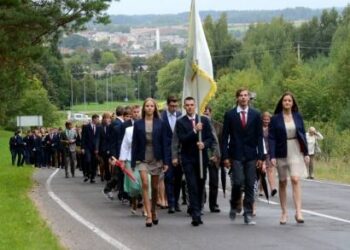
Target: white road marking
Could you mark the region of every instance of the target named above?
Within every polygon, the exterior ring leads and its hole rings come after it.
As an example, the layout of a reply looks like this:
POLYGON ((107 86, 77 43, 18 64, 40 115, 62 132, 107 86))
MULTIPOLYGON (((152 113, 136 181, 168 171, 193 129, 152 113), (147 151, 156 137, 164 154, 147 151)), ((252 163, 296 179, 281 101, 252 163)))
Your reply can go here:
MULTIPOLYGON (((312 215, 336 221, 350 224, 350 220, 345 219, 333 216, 320 213, 309 210, 302 209, 302 211, 303 213, 312 215)), ((258 199, 258 200, 264 203, 274 205, 280 205, 280 203, 269 200, 269 201, 265 199, 259 198, 258 199)), ((228 190, 226 190, 226 195, 231 192, 228 190)), ((223 192, 223 189, 219 188, 220 191, 223 192)), ((206 187, 209 188, 209 186, 206 187)))
POLYGON ((350 185, 348 184, 337 183, 325 181, 315 180, 303 179, 303 181, 307 182, 325 184, 335 186, 337 186, 350 187, 350 185))
POLYGON ((113 246, 117 249, 124 250, 130 250, 130 248, 129 248, 122 243, 105 232, 84 218, 71 208, 54 193, 51 188, 51 182, 53 178, 57 173, 60 169, 56 169, 50 176, 47 180, 46 182, 46 186, 49 196, 62 208, 70 215, 76 220, 85 226, 93 232, 113 246))

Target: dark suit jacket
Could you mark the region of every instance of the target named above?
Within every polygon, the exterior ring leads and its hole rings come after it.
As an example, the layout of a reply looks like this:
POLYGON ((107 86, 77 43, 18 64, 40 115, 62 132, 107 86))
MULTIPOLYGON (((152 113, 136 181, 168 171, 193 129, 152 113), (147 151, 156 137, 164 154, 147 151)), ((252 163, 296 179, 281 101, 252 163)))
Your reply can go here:
POLYGON ((229 159, 241 161, 260 160, 264 160, 263 147, 263 133, 261 117, 259 112, 253 108, 249 108, 247 122, 245 128, 242 127, 240 115, 237 111, 237 106, 231 110, 227 112, 224 117, 223 131, 222 140, 222 160, 229 159))
MULTIPOLYGON (((179 141, 181 145, 181 156, 182 164, 186 164, 188 163, 193 164, 197 164, 199 161, 199 152, 197 144, 198 140, 199 142, 198 133, 194 133, 192 122, 186 115, 177 120, 176 125, 176 131, 179 141)), ((203 164, 206 165, 208 164, 208 157, 207 150, 212 147, 213 141, 215 140, 211 129, 211 126, 207 117, 201 116, 201 121, 203 124, 202 136, 202 140, 205 146, 203 153, 203 164)), ((198 116, 197 114, 195 120, 198 124, 198 116)))
POLYGON ((122 145, 123 135, 123 123, 120 119, 116 118, 112 123, 111 125, 113 129, 113 135, 115 143, 114 144, 114 149, 111 151, 115 152, 116 159, 117 158, 119 158, 121 143, 122 145))
POLYGON ((101 126, 99 126, 99 138, 98 143, 99 153, 107 154, 116 157, 116 143, 114 132, 115 132, 112 126, 112 125, 107 126, 103 125, 101 126))
POLYGON ((133 126, 132 120, 130 120, 132 119, 128 120, 123 123, 122 122, 121 129, 121 143, 123 140, 126 128, 133 126))
MULTIPOLYGON (((134 169, 137 161, 144 161, 145 159, 146 142, 145 121, 146 120, 142 119, 134 122, 134 126, 132 142, 131 157, 131 165, 134 169)), ((159 118, 154 118, 153 123, 152 138, 153 142, 154 158, 157 160, 162 160, 165 164, 169 164, 165 160, 164 154, 165 154, 163 122, 159 118)))
POLYGON ((100 130, 99 126, 96 126, 96 130, 95 135, 91 126, 91 124, 87 124, 82 127, 82 149, 87 150, 88 150, 91 152, 96 151, 94 150, 98 151, 98 143, 100 130))
MULTIPOLYGON (((283 115, 284 114, 280 113, 273 116, 269 125, 269 148, 270 158, 283 158, 287 157, 287 138, 286 129, 284 121, 283 115)), ((299 142, 301 151, 305 156, 308 155, 308 150, 305 132, 304 123, 300 113, 297 112, 293 113, 293 118, 296 128, 296 135, 299 142)))
MULTIPOLYGON (((172 159, 172 146, 173 132, 171 128, 167 114, 167 111, 163 111, 161 114, 161 118, 164 124, 164 131, 165 149, 165 157, 167 164, 170 164, 172 159)), ((181 116, 181 112, 177 111, 176 113, 176 117, 179 118, 181 116)))

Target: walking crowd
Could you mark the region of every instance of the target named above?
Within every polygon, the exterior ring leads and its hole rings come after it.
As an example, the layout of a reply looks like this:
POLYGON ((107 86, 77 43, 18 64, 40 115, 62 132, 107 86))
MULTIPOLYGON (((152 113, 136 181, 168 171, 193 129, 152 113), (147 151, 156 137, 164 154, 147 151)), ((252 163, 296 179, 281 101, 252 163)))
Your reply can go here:
POLYGON ((95 183, 97 174, 101 181, 106 183, 102 192, 109 200, 118 199, 131 207, 131 213, 136 214, 138 208, 142 208, 142 213, 145 218, 145 226, 150 227, 159 223, 157 208, 168 209, 169 215, 181 211, 181 205, 187 205, 187 212, 191 217, 193 227, 203 224, 203 209, 207 199, 211 213, 221 213, 217 200, 219 184, 219 169, 224 179, 229 174, 232 186, 229 217, 234 221, 237 215, 243 211, 243 220, 245 224, 254 225, 256 212, 255 197, 259 187, 272 196, 279 194, 281 209, 280 225, 284 225, 288 222, 287 201, 287 178, 291 180, 295 212, 294 218, 297 223, 303 223, 301 191, 300 179, 308 172, 308 178, 314 178, 313 173, 314 154, 320 151, 317 141, 324 138, 313 126, 305 133, 304 123, 293 94, 287 91, 280 99, 272 116, 267 111, 262 114, 250 106, 251 98, 247 88, 239 88, 236 93, 236 107, 225 113, 223 124, 212 119, 212 109, 207 105, 203 116, 196 114, 197 107, 196 100, 191 97, 184 98, 184 115, 179 110, 179 101, 173 95, 167 98, 167 108, 160 113, 156 101, 147 97, 142 106, 117 107, 115 114, 103 113, 101 122, 97 114, 93 115, 90 123, 74 127, 71 121, 66 121, 64 129, 44 128, 28 131, 23 138, 18 130, 9 142, 13 165, 22 166, 25 162, 39 168, 54 167, 65 169, 65 178, 75 177, 77 168, 83 172, 84 182, 95 183), (209 192, 207 196, 205 186, 207 174, 209 178, 209 192), (278 174, 278 185, 276 185, 276 169, 278 174), (269 191, 266 186, 266 176, 268 181, 269 191))

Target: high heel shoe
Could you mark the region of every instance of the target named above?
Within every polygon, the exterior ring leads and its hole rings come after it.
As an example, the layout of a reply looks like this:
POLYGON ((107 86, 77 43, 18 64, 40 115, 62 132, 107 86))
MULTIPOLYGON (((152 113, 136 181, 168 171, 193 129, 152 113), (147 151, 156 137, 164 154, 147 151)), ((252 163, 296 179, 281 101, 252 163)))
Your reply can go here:
POLYGON ((287 216, 286 215, 282 215, 280 221, 280 225, 286 225, 287 223, 287 216))
POLYGON ((296 222, 299 224, 303 224, 304 223, 304 219, 302 217, 298 217, 296 213, 295 218, 296 222))
POLYGON ((146 221, 145 226, 148 227, 152 227, 152 222, 154 221, 151 222, 147 221, 151 219, 152 218, 147 218, 146 221))
POLYGON ((157 214, 152 214, 152 222, 154 225, 158 225, 159 221, 156 215, 157 214))

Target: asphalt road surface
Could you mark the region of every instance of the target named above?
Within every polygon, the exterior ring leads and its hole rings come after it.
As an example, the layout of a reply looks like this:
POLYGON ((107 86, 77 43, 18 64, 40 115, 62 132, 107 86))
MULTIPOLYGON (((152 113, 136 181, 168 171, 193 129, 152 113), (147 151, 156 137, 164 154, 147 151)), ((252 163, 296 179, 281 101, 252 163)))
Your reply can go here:
POLYGON ((100 193, 105 185, 98 180, 96 184, 84 183, 81 175, 74 178, 64 178, 64 171, 53 169, 40 169, 36 173, 34 178, 39 184, 34 196, 43 215, 48 221, 54 232, 67 248, 83 250, 96 249, 100 250, 109 249, 168 249, 242 249, 246 250, 255 249, 318 249, 350 249, 350 185, 339 185, 331 183, 314 181, 303 181, 303 204, 305 224, 296 224, 294 217, 294 210, 289 186, 288 200, 289 218, 287 225, 279 226, 280 210, 277 197, 271 199, 269 205, 263 200, 257 200, 257 214, 255 226, 244 225, 242 216, 237 216, 235 221, 231 222, 228 215, 229 209, 229 192, 225 200, 221 191, 218 200, 221 210, 218 214, 210 213, 207 203, 203 217, 204 225, 197 227, 191 227, 191 220, 186 213, 186 207, 182 206, 182 212, 169 215, 166 210, 158 210, 159 225, 146 229, 140 209, 137 215, 131 215, 130 208, 119 201, 109 201, 100 193))

